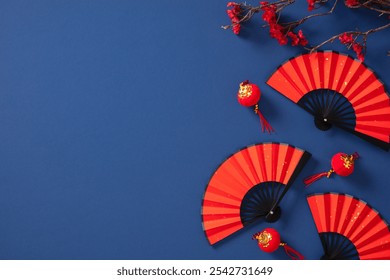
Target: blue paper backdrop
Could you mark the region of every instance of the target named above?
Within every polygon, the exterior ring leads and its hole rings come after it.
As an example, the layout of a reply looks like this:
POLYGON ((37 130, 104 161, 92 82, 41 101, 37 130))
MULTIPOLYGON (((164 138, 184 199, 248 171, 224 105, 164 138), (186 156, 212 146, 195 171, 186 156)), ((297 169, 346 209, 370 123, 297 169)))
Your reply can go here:
MULTIPOLYGON (((315 128, 311 116, 265 84, 268 77, 284 61, 303 52, 301 48, 281 47, 260 27, 263 23, 259 17, 244 27, 239 37, 219 27, 230 22, 225 12, 226 1, 192 1, 66 0, 6 1, 0 0, 0 259, 287 259, 282 250, 272 254, 264 254, 251 239, 252 233, 269 226, 262 222, 243 230, 216 246, 209 246, 202 229, 200 212, 203 192, 214 170, 228 156, 243 147, 254 143, 274 141, 289 143, 311 152, 313 156, 282 202, 283 216, 273 226, 279 230, 283 239, 309 259, 318 259, 323 251, 306 200, 306 195, 315 192, 343 192, 363 198, 390 221, 389 154, 349 133, 338 129, 322 132, 315 128), (352 176, 320 181, 308 189, 303 188, 302 178, 329 168, 331 155, 340 151, 350 153, 358 151, 361 157, 352 176), (277 132, 271 135, 261 133, 258 119, 251 110, 243 108, 236 101, 237 84, 246 79, 258 84, 263 92, 260 108, 277 132)), ((357 27, 363 30, 385 23, 387 19, 378 20, 376 14, 355 10, 348 10, 340 5, 332 15, 309 21, 302 26, 310 41, 317 43, 334 34, 357 27)), ((371 35, 365 64, 374 70, 388 87, 390 83, 388 72, 390 58, 386 57, 390 32, 386 31, 371 35)), ((287 17, 297 18, 308 13, 306 1, 298 1, 284 12, 287 17)), ((324 48, 353 54, 336 42, 324 48)))

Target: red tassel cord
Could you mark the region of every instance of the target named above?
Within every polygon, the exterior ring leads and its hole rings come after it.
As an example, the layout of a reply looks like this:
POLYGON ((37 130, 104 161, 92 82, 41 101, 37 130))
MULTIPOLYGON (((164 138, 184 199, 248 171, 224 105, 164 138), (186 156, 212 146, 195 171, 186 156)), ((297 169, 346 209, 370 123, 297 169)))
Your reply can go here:
POLYGON ((283 247, 286 253, 291 259, 296 260, 304 260, 304 256, 297 251, 295 250, 286 243, 281 243, 280 245, 283 247))
POLYGON ((332 169, 327 172, 324 172, 313 175, 308 177, 304 179, 304 183, 306 188, 310 186, 311 184, 320 179, 324 177, 325 177, 329 178, 334 171, 332 169))
POLYGON ((269 133, 274 132, 274 130, 267 120, 265 118, 261 112, 260 112, 258 104, 256 104, 254 110, 257 115, 258 113, 258 115, 260 119, 260 123, 262 128, 262 132, 267 131, 269 133))

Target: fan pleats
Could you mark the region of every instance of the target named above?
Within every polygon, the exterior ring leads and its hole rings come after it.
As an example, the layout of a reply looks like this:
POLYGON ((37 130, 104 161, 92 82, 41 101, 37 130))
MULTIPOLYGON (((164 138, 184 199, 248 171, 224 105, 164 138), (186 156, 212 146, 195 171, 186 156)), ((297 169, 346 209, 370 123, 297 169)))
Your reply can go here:
POLYGON ((349 105, 352 109, 354 120, 352 128, 343 125, 351 119, 350 112, 344 116, 338 112, 333 119, 329 119, 330 123, 348 130, 369 141, 380 146, 385 149, 390 149, 390 98, 384 87, 383 83, 379 80, 374 72, 361 62, 349 56, 332 51, 320 51, 310 54, 305 54, 292 58, 278 67, 268 80, 267 84, 297 104, 303 107, 317 118, 328 118, 322 111, 326 110, 330 110, 334 112, 339 110, 334 108, 337 104, 327 104, 321 101, 324 94, 328 91, 335 92, 347 100, 349 105), (324 110, 313 110, 313 106, 319 107, 324 110), (312 94, 310 98, 306 95, 312 94))
POLYGON ((276 207, 310 156, 307 152, 287 144, 279 143, 262 143, 247 147, 234 154, 224 161, 217 169, 212 176, 206 188, 203 199, 202 208, 202 215, 203 227, 210 244, 213 244, 237 231, 246 225, 256 220, 265 216, 271 210, 276 207))
POLYGON ((323 246, 324 250, 324 256, 320 259, 340 260, 347 259, 351 260, 358 259, 358 254, 355 246, 349 239, 344 236, 337 233, 325 232, 327 233, 321 233, 320 236, 321 242, 323 246))
POLYGON ((242 222, 244 226, 254 222, 260 218, 266 217, 275 204, 278 199, 286 188, 286 185, 276 182, 265 182, 251 188, 246 194, 241 203, 240 214, 242 222))
POLYGON ((331 233, 336 233, 345 237, 353 244, 357 251, 360 259, 390 259, 390 232, 388 223, 382 218, 378 212, 365 202, 359 199, 346 194, 330 193, 320 194, 309 195, 307 199, 317 230, 321 237, 326 255, 329 256, 333 254, 340 256, 340 253, 329 252, 329 248, 334 247, 330 242, 337 242, 331 233))

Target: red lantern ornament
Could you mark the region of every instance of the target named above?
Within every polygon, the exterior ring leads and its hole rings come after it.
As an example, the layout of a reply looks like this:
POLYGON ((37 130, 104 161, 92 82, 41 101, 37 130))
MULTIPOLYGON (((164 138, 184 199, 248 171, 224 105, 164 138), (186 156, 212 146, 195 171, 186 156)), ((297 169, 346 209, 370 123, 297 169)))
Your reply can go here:
POLYGON ((252 84, 247 80, 239 84, 240 85, 239 90, 237 94, 237 98, 239 103, 243 106, 248 107, 254 106, 254 112, 259 116, 262 129, 262 132, 266 131, 270 133, 274 131, 270 124, 267 121, 260 111, 259 108, 258 103, 260 99, 261 95, 261 92, 258 86, 254 84, 252 84))
POLYGON ((359 154, 356 152, 351 155, 339 152, 334 155, 331 160, 331 164, 332 168, 329 171, 316 174, 311 176, 304 179, 305 186, 307 187, 313 183, 321 178, 325 177, 330 178, 330 176, 334 173, 341 176, 348 176, 352 174, 354 170, 354 164, 355 160, 359 158, 359 154))
POLYGON ((269 253, 276 251, 279 247, 283 247, 285 251, 285 252, 291 259, 298 260, 303 260, 304 256, 302 255, 287 244, 288 243, 281 242, 281 238, 280 235, 275 229, 271 228, 266 228, 264 230, 253 235, 252 239, 257 240, 259 248, 263 251, 269 253))

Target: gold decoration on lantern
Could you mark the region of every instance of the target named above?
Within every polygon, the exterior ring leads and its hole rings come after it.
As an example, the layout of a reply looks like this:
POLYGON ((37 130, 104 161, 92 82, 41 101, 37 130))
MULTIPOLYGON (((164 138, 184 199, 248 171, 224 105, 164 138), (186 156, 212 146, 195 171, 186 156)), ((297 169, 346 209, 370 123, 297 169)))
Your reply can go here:
POLYGON ((262 232, 255 238, 259 241, 257 242, 263 245, 263 247, 267 247, 269 246, 269 242, 272 240, 272 236, 269 232, 265 231, 262 232))
POLYGON ((244 98, 248 97, 252 95, 252 86, 248 84, 244 84, 244 82, 242 83, 240 83, 240 89, 239 87, 238 97, 240 98, 244 98))
POLYGON ((350 169, 352 165, 353 166, 355 158, 353 155, 341 155, 340 157, 342 161, 343 159, 343 164, 345 168, 350 169))

